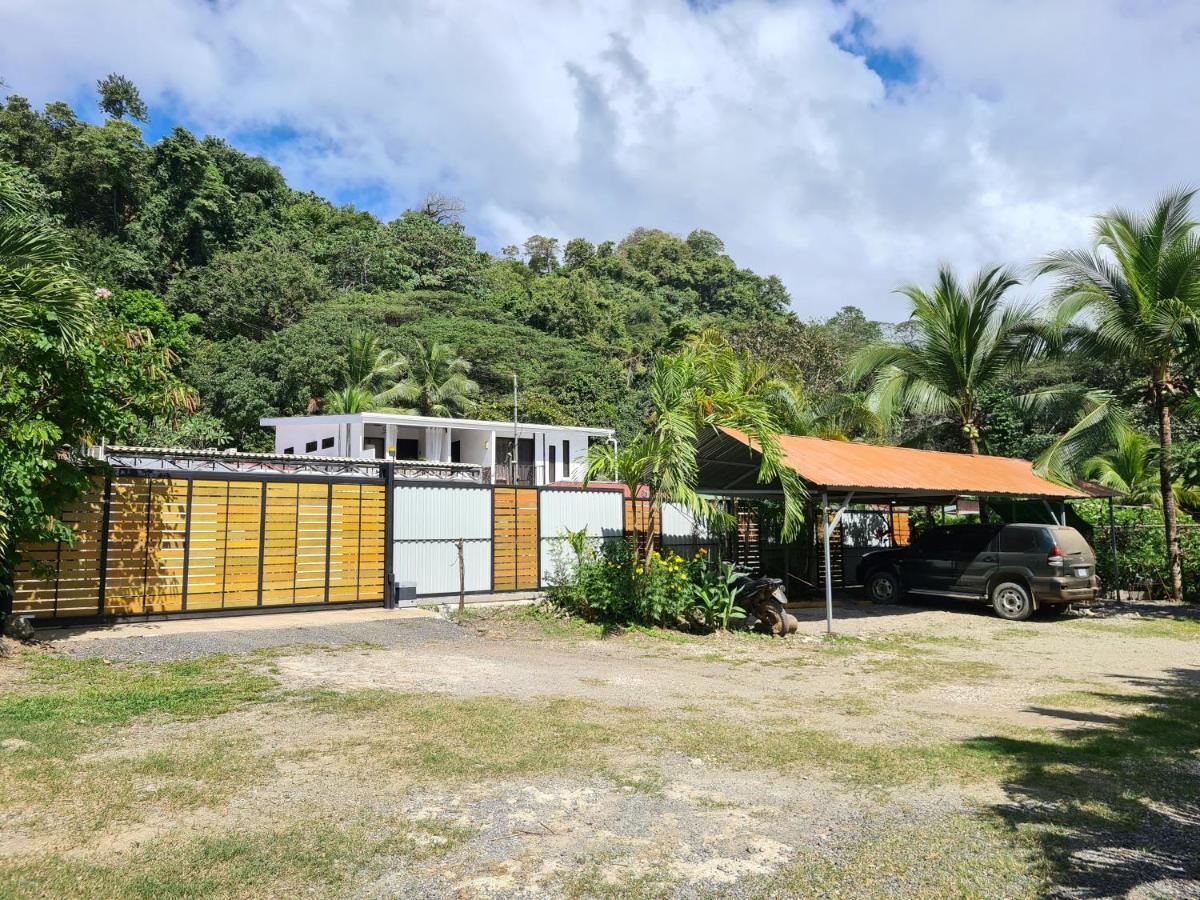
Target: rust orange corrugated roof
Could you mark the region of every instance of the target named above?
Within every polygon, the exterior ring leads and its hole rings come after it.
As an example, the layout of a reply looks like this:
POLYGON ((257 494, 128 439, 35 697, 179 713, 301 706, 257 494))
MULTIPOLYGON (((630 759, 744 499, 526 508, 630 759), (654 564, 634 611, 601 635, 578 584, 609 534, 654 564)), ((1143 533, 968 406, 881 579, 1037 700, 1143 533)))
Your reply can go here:
MULTIPOLYGON (((815 486, 881 492, 889 490, 954 494, 1006 495, 1020 497, 1074 498, 1085 496, 1080 492, 1057 484, 1034 474, 1031 462, 1014 458, 983 456, 874 445, 783 434, 779 440, 788 463, 804 480, 815 486)), ((734 429, 722 428, 723 432, 751 447, 753 442, 747 435, 734 429)))

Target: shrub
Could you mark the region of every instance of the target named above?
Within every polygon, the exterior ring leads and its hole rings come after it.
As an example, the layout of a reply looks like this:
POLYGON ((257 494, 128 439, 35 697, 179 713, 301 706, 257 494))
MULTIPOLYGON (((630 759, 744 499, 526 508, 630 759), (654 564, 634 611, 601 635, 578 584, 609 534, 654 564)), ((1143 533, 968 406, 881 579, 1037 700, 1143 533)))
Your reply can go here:
MULTIPOLYGON (((1162 510, 1152 507, 1117 507, 1114 512, 1118 565, 1116 586, 1122 590, 1146 591, 1151 597, 1160 598, 1164 595, 1169 575, 1162 510)), ((1097 572, 1105 589, 1113 589, 1113 561, 1106 501, 1088 501, 1075 504, 1075 511, 1094 528, 1094 547, 1097 558, 1097 572)), ((1200 601, 1200 527, 1189 521, 1186 515, 1181 515, 1180 540, 1183 559, 1184 600, 1200 601)))
POLYGON ((596 547, 572 540, 558 554, 555 570, 546 593, 551 604, 567 613, 594 622, 617 625, 641 625, 681 628, 701 627, 709 629, 728 626, 738 616, 729 594, 736 573, 713 563, 703 549, 688 561, 673 552, 653 552, 643 566, 627 541, 610 541, 596 547))

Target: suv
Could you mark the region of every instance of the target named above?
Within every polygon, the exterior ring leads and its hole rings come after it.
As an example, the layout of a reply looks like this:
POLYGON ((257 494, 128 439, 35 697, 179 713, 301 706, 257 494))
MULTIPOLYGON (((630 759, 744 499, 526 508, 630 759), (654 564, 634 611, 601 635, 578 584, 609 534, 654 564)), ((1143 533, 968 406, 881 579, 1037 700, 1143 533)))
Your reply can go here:
POLYGON ((1094 600, 1098 590, 1094 552, 1077 529, 1065 526, 1036 524, 968 525, 934 527, 908 547, 876 551, 865 555, 857 568, 858 581, 865 586, 866 597, 877 602, 893 602, 907 594, 988 600, 998 615, 1009 620, 1026 620, 1038 609, 1094 600))

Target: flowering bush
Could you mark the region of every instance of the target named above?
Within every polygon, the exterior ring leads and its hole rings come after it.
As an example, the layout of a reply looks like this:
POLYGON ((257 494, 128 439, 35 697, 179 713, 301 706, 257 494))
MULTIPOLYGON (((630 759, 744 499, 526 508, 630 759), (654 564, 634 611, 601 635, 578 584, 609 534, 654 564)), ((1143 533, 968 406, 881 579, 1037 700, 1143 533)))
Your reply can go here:
MULTIPOLYGON (((572 547, 570 553, 574 558, 560 556, 547 595, 550 602, 566 612, 596 622, 621 625, 638 624, 677 628, 710 623, 712 617, 701 609, 701 600, 710 598, 718 586, 724 587, 725 573, 711 561, 706 550, 700 550, 690 560, 670 551, 653 551, 643 560, 626 541, 611 541, 599 547, 572 547)), ((720 621, 726 624, 732 616, 723 616, 720 621)))

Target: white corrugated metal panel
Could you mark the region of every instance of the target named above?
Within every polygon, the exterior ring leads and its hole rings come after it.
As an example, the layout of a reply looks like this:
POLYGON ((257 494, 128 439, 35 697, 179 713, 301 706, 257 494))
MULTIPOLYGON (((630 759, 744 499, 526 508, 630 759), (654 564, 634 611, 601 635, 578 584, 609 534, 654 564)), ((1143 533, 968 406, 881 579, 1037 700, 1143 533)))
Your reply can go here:
POLYGON ((395 488, 396 495, 394 536, 399 540, 468 539, 489 539, 492 532, 492 493, 488 488, 454 485, 400 485, 395 488))
POLYGON ((619 537, 623 531, 623 493, 611 490, 562 490, 548 489, 540 491, 540 537, 545 538, 561 538, 565 530, 577 531, 586 528, 590 537, 619 537))
POLYGON ((579 531, 585 528, 594 546, 604 539, 618 539, 623 535, 624 519, 624 500, 622 492, 610 490, 560 490, 548 489, 540 492, 541 577, 544 584, 560 563, 571 564, 574 555, 565 540, 565 530, 579 531))
POLYGON ((708 535, 708 531, 704 524, 696 521, 692 513, 683 507, 672 503, 663 503, 662 514, 662 531, 664 539, 677 541, 690 539, 695 535, 705 539, 708 535))
MULTIPOLYGON (((458 593, 459 587, 459 569, 456 543, 450 541, 404 541, 395 543, 395 579, 399 583, 415 582, 417 595, 458 593)), ((464 541, 463 550, 466 591, 471 592, 491 590, 492 547, 490 540, 464 541)))

